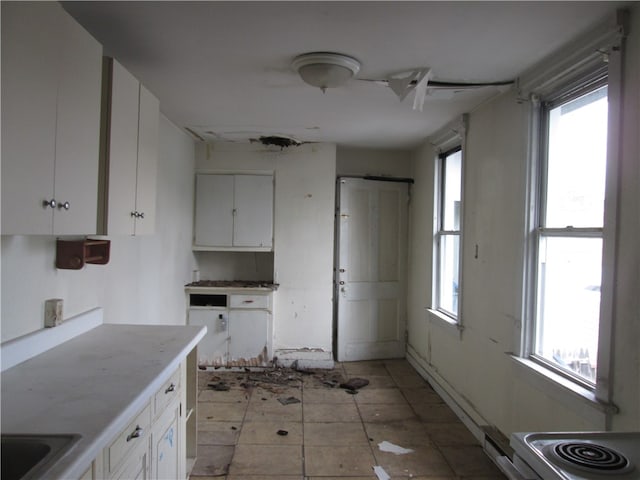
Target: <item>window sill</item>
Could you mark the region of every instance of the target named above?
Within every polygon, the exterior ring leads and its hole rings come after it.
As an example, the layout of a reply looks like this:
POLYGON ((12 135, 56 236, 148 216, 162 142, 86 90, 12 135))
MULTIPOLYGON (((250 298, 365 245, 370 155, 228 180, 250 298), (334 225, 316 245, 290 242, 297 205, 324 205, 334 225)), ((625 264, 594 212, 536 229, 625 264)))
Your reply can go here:
POLYGON ((528 359, 510 355, 515 364, 525 373, 524 378, 531 384, 543 392, 592 422, 596 423, 603 431, 606 427, 608 417, 618 412, 618 408, 614 404, 602 402, 596 398, 595 392, 590 389, 583 387, 560 375, 528 359))
POLYGON ((427 312, 427 317, 430 323, 438 325, 451 334, 459 338, 461 338, 464 327, 453 319, 453 318, 437 310, 426 308, 427 312))

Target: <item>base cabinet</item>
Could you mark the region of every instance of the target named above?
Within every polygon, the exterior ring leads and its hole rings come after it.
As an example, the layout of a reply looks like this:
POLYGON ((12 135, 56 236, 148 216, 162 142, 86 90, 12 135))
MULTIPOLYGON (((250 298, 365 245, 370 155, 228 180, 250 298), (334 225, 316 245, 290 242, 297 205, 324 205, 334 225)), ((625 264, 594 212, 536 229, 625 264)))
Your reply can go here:
POLYGON ((95 475, 86 477, 87 479, 122 480, 143 479, 156 480, 185 480, 188 476, 186 454, 195 458, 195 432, 188 434, 188 421, 195 419, 195 397, 197 393, 197 378, 191 379, 187 378, 187 373, 196 377, 195 358, 195 349, 188 357, 187 363, 181 364, 161 387, 151 396, 146 404, 131 421, 111 442, 103 451, 102 455, 93 462, 92 469, 95 475), (193 367, 186 364, 193 363, 193 367))
POLYGON ((180 445, 181 437, 180 432, 181 428, 180 421, 180 404, 173 403, 158 420, 152 432, 152 455, 153 462, 151 470, 153 479, 171 480, 181 478, 180 471, 180 459, 179 455, 182 449, 180 445))
POLYGON ((207 333, 198 345, 198 366, 203 367, 234 367, 267 366, 271 360, 272 341, 271 337, 272 325, 272 292, 249 293, 221 292, 217 290, 213 294, 207 291, 195 293, 187 289, 190 306, 188 310, 188 321, 189 325, 207 326, 207 333), (202 295, 204 299, 210 298, 215 299, 208 307, 205 300, 201 301, 197 298, 202 295))
POLYGON ((150 479, 149 456, 149 450, 148 445, 141 445, 131 452, 130 456, 121 469, 117 471, 113 476, 109 477, 115 480, 145 480, 150 479))

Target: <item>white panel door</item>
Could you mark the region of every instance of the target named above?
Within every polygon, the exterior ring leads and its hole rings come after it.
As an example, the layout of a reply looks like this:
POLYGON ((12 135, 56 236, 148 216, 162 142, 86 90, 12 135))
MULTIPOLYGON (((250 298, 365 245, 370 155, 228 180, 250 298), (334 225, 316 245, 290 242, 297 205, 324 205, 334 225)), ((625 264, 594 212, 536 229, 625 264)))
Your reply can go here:
POLYGON ((234 177, 230 175, 197 174, 196 179, 195 233, 194 244, 202 246, 232 246, 233 240, 233 205, 234 177))
POLYGON ((354 178, 340 178, 339 183, 338 247, 336 271, 337 326, 338 361, 347 361, 405 357, 406 304, 406 273, 408 184, 399 182, 376 181, 354 178))
POLYGON ((236 175, 235 180, 235 186, 234 195, 235 199, 234 246, 241 247, 271 247, 273 235, 273 177, 265 175, 236 175))

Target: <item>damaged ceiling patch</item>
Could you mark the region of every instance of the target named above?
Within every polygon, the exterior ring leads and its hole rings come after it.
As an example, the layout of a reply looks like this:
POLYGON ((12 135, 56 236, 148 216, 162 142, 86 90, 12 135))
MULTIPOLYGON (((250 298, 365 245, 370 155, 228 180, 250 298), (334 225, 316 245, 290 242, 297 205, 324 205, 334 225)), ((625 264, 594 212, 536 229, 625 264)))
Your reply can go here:
POLYGON ((276 146, 282 149, 294 146, 299 146, 303 143, 293 137, 276 135, 272 135, 268 136, 261 136, 257 139, 250 139, 251 142, 258 142, 266 146, 276 146))

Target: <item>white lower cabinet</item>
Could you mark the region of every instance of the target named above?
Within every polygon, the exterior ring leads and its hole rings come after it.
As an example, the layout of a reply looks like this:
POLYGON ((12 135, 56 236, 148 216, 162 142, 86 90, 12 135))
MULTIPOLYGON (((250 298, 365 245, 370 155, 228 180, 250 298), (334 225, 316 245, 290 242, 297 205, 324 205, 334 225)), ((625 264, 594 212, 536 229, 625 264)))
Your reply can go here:
POLYGON ((217 290, 213 294, 209 292, 196 293, 187 289, 190 305, 188 312, 188 324, 207 327, 207 333, 198 345, 198 366, 227 366, 231 367, 244 366, 264 366, 270 361, 272 320, 271 304, 272 300, 272 292, 250 293, 221 293, 217 290), (206 305, 206 300, 202 301, 198 298, 201 294, 203 299, 213 299, 210 306, 206 305))
POLYGON ((131 452, 122 468, 108 478, 116 480, 145 480, 150 479, 149 457, 148 438, 147 439, 146 444, 142 443, 131 452))
POLYGON ((179 455, 182 449, 179 443, 181 438, 180 431, 180 406, 179 402, 173 402, 170 407, 166 409, 162 416, 157 420, 152 431, 152 477, 156 479, 171 480, 181 478, 180 473, 180 459, 179 455))
POLYGON ((229 336, 228 327, 228 311, 225 309, 198 307, 189 309, 189 325, 207 326, 207 333, 198 346, 198 365, 204 365, 219 366, 227 364, 228 356, 228 340, 229 336))
POLYGON ((270 313, 265 310, 230 310, 229 315, 229 351, 228 356, 229 362, 245 361, 262 356, 267 344, 269 319, 270 313))
MULTIPOLYGON (((186 365, 181 365, 149 400, 139 413, 135 415, 127 427, 120 432, 103 451, 102 457, 94 461, 95 479, 118 480, 144 479, 181 480, 186 478, 185 437, 185 423, 186 419, 183 415, 183 404, 186 398, 186 393, 183 388, 186 365)), ((197 383, 187 382, 191 387, 195 387, 197 383)))

